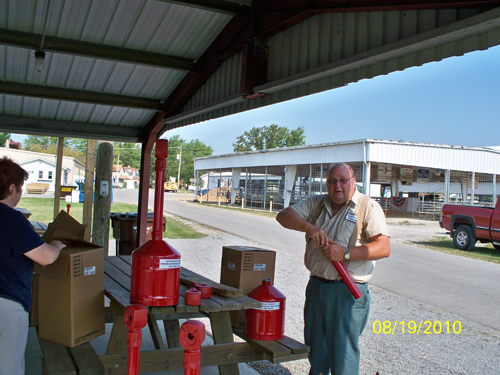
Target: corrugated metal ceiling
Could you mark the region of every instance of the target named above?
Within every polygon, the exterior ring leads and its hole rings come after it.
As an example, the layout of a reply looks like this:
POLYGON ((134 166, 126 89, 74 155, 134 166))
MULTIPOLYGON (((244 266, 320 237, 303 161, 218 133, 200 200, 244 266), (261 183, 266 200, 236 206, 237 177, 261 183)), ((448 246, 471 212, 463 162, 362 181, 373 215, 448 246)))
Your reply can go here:
POLYGON ((171 1, 135 0, 0 0, 0 131, 132 141, 151 141, 164 130, 333 88, 361 79, 479 49, 483 49, 500 43, 500 1, 388 1, 349 0, 341 3, 327 1, 201 0, 171 1), (44 69, 41 73, 35 71, 34 51, 42 48, 46 53, 44 69))

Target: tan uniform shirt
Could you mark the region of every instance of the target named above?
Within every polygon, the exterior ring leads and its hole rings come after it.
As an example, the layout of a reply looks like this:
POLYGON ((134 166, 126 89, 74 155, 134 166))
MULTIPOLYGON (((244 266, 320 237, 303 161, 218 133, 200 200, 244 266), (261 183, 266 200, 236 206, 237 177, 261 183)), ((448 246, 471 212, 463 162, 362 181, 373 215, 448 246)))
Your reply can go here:
MULTIPOLYGON (((317 206, 320 213, 314 225, 324 230, 331 240, 343 246, 348 247, 355 224, 360 202, 364 195, 356 190, 352 197, 336 215, 332 217, 331 202, 329 195, 317 195, 292 207, 302 219, 312 222, 313 211, 317 206)), ((369 199, 367 203, 365 216, 363 222, 363 228, 355 243, 356 246, 368 243, 370 238, 379 234, 388 236, 389 234, 383 210, 375 200, 369 199)), ((315 246, 312 240, 306 245, 305 264, 312 276, 316 276, 331 280, 341 279, 331 262, 325 258, 320 249, 315 246)), ((364 283, 370 280, 375 267, 375 261, 358 261, 348 261, 347 269, 353 278, 355 282, 364 283)))

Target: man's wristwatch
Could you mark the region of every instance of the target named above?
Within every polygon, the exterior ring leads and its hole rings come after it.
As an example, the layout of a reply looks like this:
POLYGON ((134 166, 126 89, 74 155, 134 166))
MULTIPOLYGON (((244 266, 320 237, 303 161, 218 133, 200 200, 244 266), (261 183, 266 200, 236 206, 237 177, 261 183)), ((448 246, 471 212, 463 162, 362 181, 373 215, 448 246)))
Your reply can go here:
POLYGON ((344 259, 346 260, 350 260, 350 256, 349 249, 350 248, 346 247, 346 251, 344 255, 344 259))

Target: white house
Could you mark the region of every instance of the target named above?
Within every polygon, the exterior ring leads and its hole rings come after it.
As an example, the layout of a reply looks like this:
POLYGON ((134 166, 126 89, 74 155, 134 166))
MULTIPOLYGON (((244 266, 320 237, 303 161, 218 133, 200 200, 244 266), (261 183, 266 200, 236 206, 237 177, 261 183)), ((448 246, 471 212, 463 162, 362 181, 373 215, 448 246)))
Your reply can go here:
MULTIPOLYGON (((46 183, 50 185, 48 191, 55 191, 55 184, 56 164, 52 162, 39 158, 33 159, 19 163, 19 165, 29 173, 29 177, 25 184, 34 183, 46 183)), ((71 173, 71 169, 66 167, 62 167, 61 185, 73 185, 72 183, 68 183, 68 177, 71 173)))
POLYGON ((124 187, 128 189, 132 189, 138 186, 140 181, 139 170, 135 168, 129 167, 131 166, 125 167, 122 165, 118 165, 116 172, 113 172, 112 177, 113 181, 113 185, 117 187, 124 187))
MULTIPOLYGON (((49 191, 55 191, 55 185, 56 163, 57 156, 53 154, 48 154, 23 150, 4 147, 0 147, 0 158, 5 156, 8 157, 20 165, 29 172, 30 176, 27 183, 34 182, 42 182, 50 184, 49 191)), ((85 165, 72 157, 63 156, 62 161, 62 168, 61 185, 76 185, 76 180, 84 180, 85 176, 85 165)))

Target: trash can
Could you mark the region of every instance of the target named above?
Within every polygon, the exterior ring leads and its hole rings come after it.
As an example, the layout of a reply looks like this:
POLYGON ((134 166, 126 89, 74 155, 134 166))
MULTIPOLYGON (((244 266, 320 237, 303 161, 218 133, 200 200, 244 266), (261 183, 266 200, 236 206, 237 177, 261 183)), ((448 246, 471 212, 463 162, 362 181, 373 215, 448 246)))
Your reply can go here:
MULTIPOLYGON (((134 212, 130 212, 126 213, 111 213, 110 216, 113 233, 113 237, 116 241, 116 255, 130 255, 137 247, 136 243, 137 239, 137 228, 138 214, 134 212)), ((146 240, 151 240, 154 220, 154 212, 148 212, 146 234, 146 240)), ((163 215, 163 231, 165 231, 166 225, 166 217, 163 215)))

